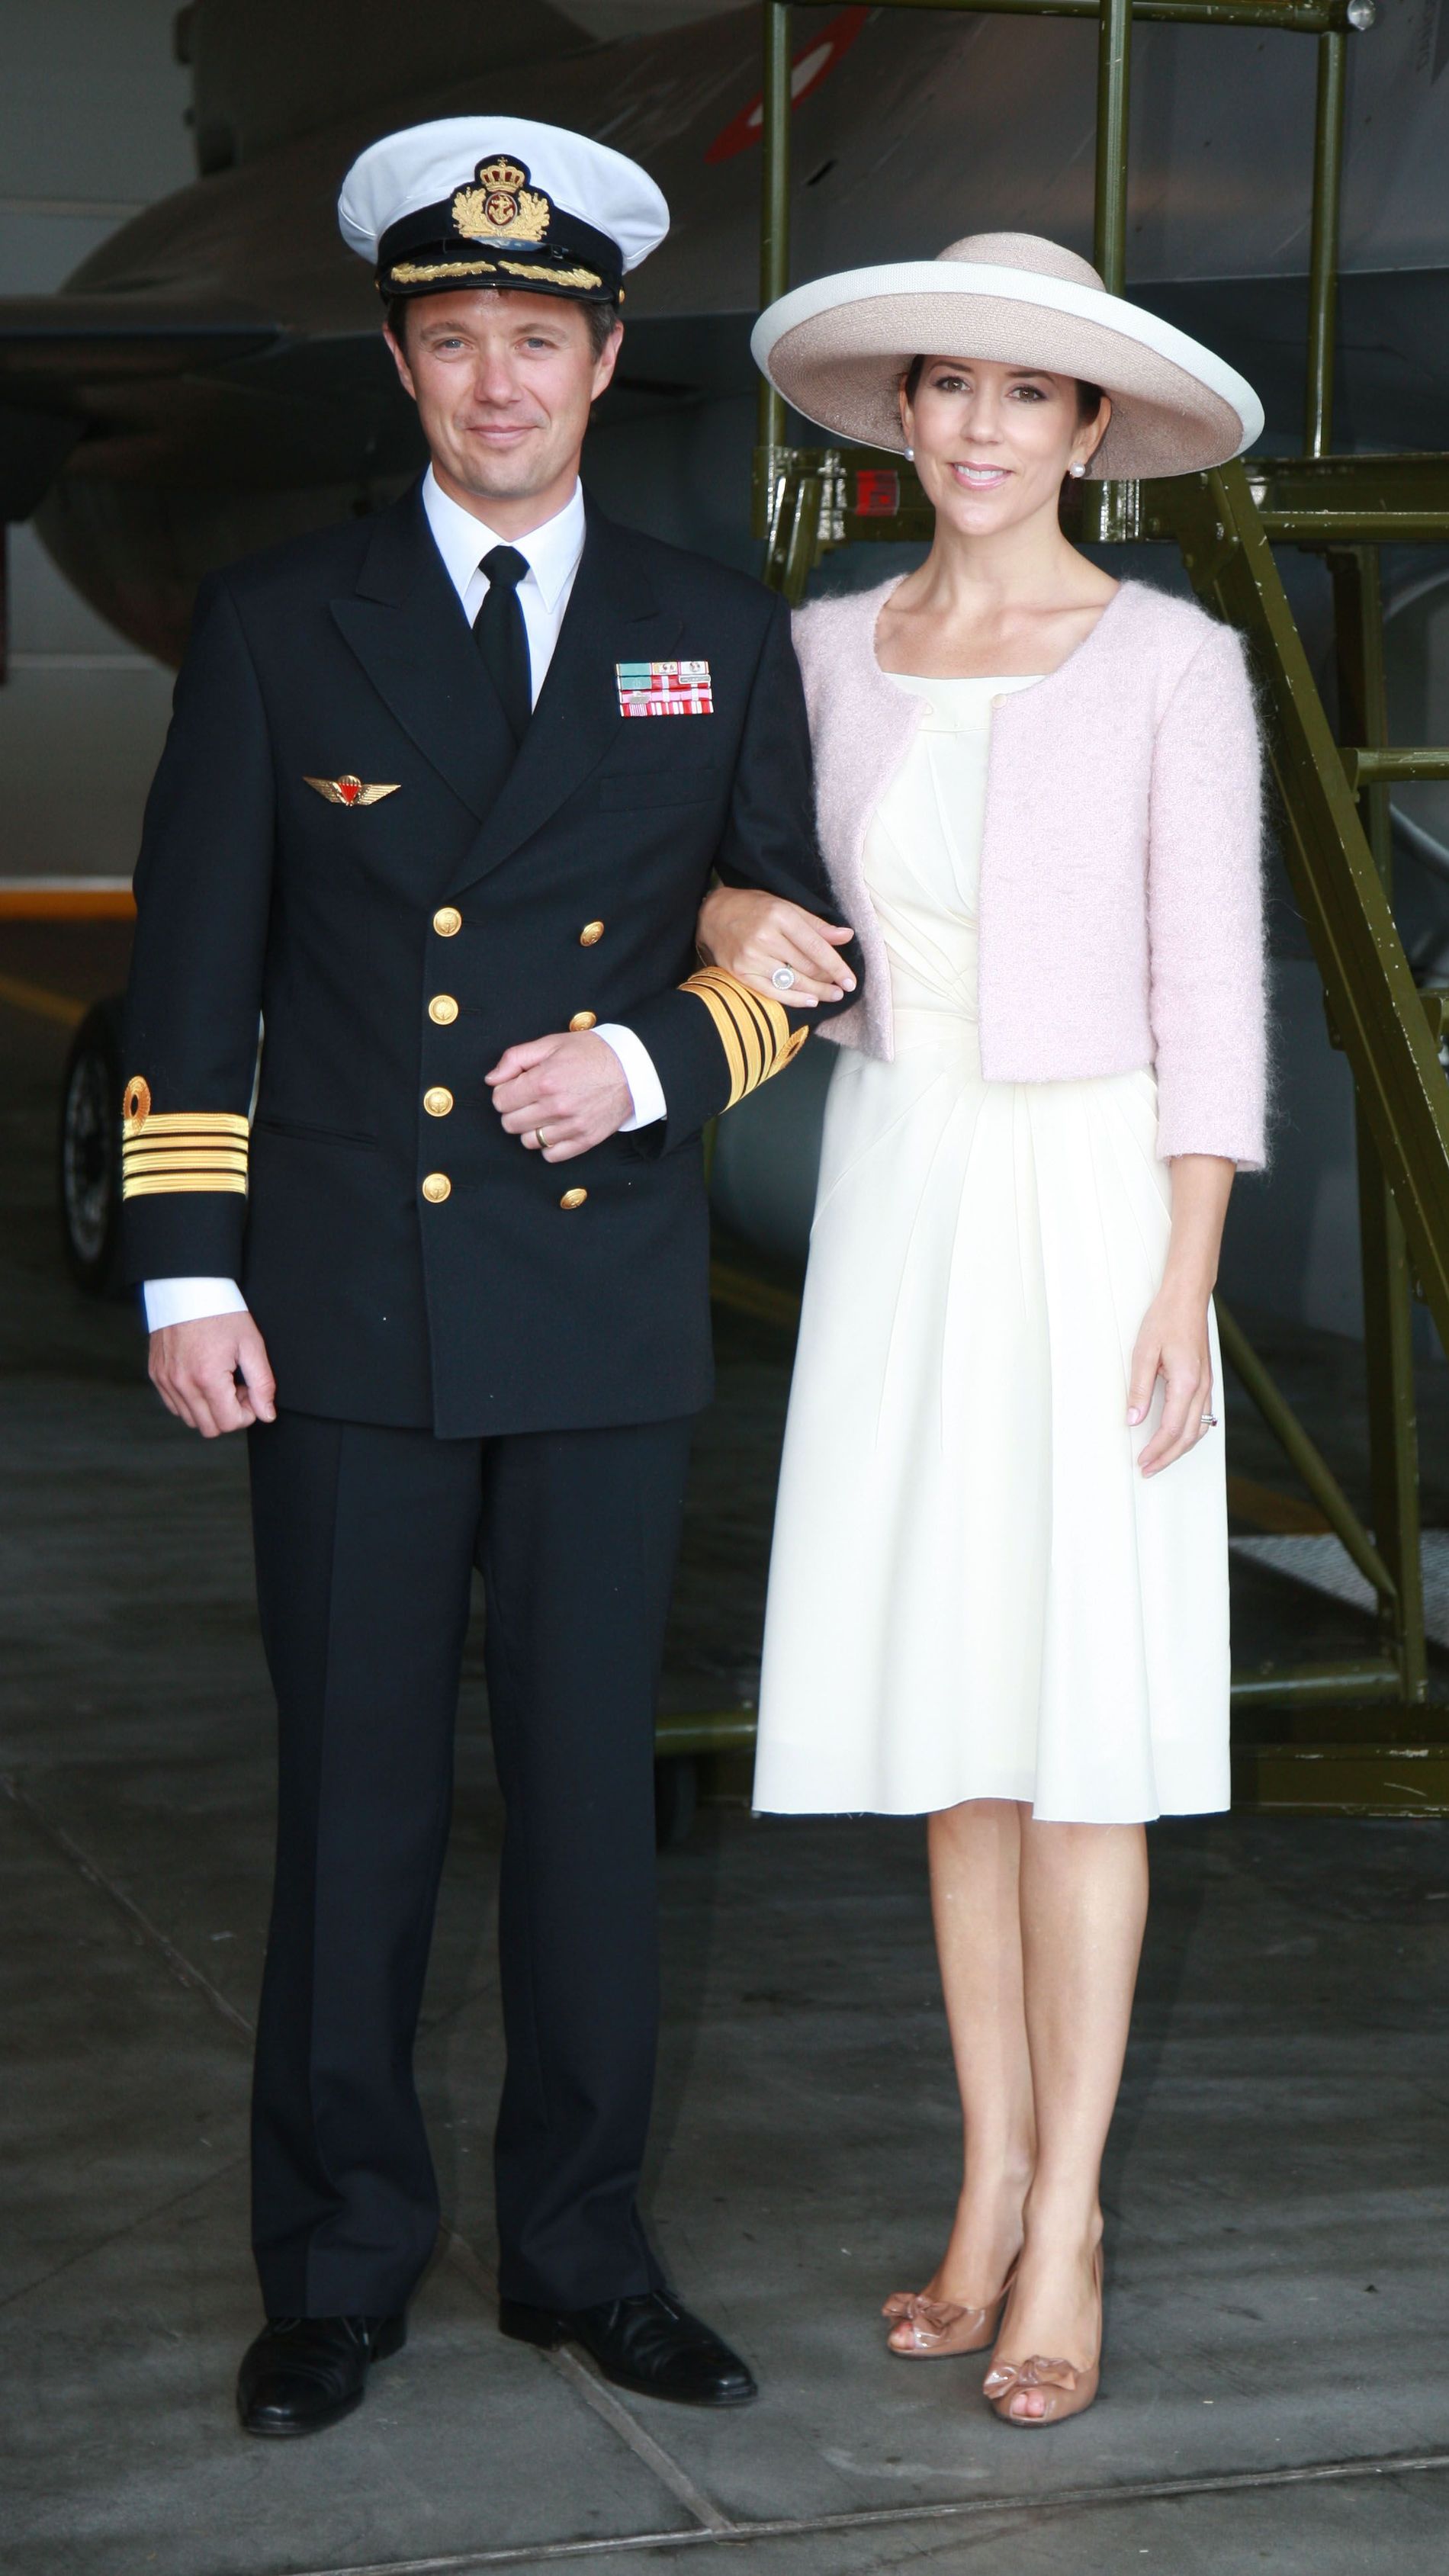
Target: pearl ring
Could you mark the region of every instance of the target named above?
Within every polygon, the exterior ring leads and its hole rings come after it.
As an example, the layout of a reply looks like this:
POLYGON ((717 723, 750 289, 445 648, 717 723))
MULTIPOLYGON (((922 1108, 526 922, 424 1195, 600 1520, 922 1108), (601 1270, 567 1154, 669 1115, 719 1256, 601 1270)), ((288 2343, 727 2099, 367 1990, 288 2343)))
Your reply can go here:
POLYGON ((771 981, 774 988, 782 992, 787 992, 793 988, 797 979, 794 969, 783 963, 772 972, 771 981))

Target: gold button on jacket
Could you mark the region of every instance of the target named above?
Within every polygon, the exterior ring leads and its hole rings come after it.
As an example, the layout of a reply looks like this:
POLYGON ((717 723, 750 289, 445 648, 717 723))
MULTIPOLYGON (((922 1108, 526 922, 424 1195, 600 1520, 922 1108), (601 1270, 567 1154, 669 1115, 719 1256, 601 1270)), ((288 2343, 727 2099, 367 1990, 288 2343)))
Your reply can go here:
POLYGON ((422 1194, 429 1203, 438 1204, 450 1197, 452 1185, 448 1176, 442 1173, 434 1172, 426 1175, 421 1184, 422 1194))
POLYGON ((455 1021, 459 1014, 459 1004, 453 996, 446 994, 437 994, 428 1002, 428 1012, 430 1019, 439 1025, 448 1025, 455 1021))
POLYGON ((425 1091, 423 1103, 426 1113, 435 1118, 441 1118, 449 1114, 454 1106, 454 1094, 444 1086, 436 1086, 425 1091))
POLYGON ((591 1030, 597 1025, 597 1014, 586 1010, 573 1014, 568 1023, 569 1032, 579 1033, 591 1030))
POLYGON ((579 944, 588 947, 595 945, 604 935, 605 924, 600 920, 594 920, 584 925, 579 935, 579 944))
POLYGON ((432 927, 439 936, 449 938, 457 934, 462 926, 462 914, 454 907, 445 905, 437 910, 432 917, 432 927))
POLYGON ((572 1211, 582 1206, 588 1198, 588 1190, 582 1187, 574 1187, 564 1193, 559 1203, 561 1208, 566 1211, 572 1211))

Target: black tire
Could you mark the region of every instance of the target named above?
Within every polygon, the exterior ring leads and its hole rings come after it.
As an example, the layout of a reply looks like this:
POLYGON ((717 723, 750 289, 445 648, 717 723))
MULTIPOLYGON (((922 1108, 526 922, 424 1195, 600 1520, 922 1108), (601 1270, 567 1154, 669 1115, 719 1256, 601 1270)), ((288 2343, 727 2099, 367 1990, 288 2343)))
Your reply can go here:
POLYGON ((687 1837, 695 1816, 698 1800, 698 1767, 694 1757, 670 1756, 655 1760, 655 1779, 656 1846, 660 1851, 680 1846, 687 1837))
POLYGON ((72 1278, 85 1293, 96 1296, 121 1295, 119 1238, 121 1101, 123 1078, 120 1056, 121 1003, 107 1000, 93 1006, 79 1026, 67 1060, 62 1087, 58 1142, 58 1193, 63 1249, 72 1278))

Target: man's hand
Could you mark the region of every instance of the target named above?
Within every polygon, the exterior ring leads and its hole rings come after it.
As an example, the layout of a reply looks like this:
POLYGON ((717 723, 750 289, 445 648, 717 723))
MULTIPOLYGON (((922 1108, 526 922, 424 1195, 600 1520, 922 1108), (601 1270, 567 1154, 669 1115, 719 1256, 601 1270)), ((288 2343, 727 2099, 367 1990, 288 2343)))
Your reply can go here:
POLYGON ((150 1335, 149 1375, 169 1412, 208 1439, 275 1419, 275 1383, 261 1333, 248 1312, 212 1316, 164 1328, 150 1335))
POLYGON ((607 1042, 588 1031, 555 1035, 512 1046, 486 1076, 506 1133, 520 1137, 528 1150, 541 1152, 548 1163, 564 1162, 591 1150, 611 1136, 633 1115, 633 1100, 619 1060, 607 1042))

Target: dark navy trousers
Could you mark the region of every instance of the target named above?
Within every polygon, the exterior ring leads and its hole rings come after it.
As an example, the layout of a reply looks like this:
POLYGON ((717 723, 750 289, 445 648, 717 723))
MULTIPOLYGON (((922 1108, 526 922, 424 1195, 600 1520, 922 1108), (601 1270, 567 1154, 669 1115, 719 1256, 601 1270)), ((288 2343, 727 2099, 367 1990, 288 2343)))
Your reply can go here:
POLYGON ((661 2286, 636 2203, 653 2083, 658 2013, 652 1738, 663 1634, 678 1544, 692 1418, 610 1429, 465 1440, 289 1413, 249 1433, 260 1618, 279 1711, 279 1810, 275 1890, 258 2031, 253 2110, 253 2243, 268 2314, 390 2314, 403 2308, 435 2246, 440 2203, 411 2066, 450 1814, 454 1722, 473 1568, 482 1570, 486 1601, 485 1661, 497 1772, 505 1806, 498 1944, 508 2062, 494 2147, 502 2293, 515 2299, 571 2309, 661 2286))

